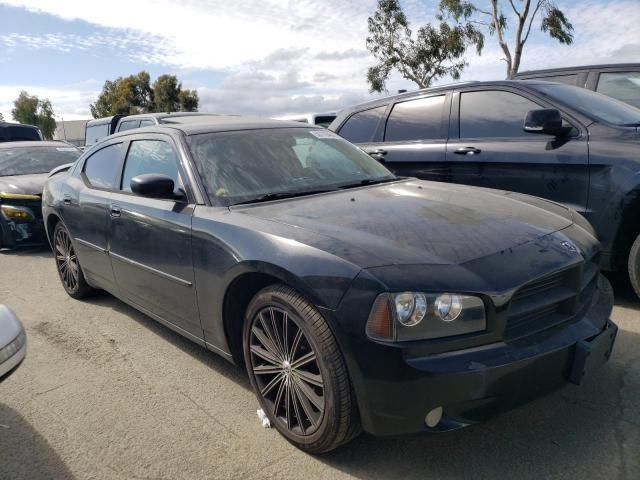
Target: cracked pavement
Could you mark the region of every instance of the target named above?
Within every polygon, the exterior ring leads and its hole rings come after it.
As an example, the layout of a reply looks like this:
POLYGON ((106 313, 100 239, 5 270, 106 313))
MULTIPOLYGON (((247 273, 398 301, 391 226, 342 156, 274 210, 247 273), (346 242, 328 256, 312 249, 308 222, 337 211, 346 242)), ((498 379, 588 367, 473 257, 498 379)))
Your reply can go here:
POLYGON ((292 447, 273 429, 262 429, 256 413, 258 405, 243 370, 183 338, 105 293, 85 302, 68 298, 59 283, 52 258, 46 248, 0 254, 0 301, 13 308, 25 325, 29 341, 27 360, 13 376, 0 385, 0 480, 77 479, 337 478, 533 478, 640 479, 640 305, 622 276, 612 277, 617 301, 612 317, 620 328, 612 360, 582 387, 569 386, 545 398, 483 424, 445 434, 379 439, 364 435, 340 449, 320 457, 309 456, 292 447))

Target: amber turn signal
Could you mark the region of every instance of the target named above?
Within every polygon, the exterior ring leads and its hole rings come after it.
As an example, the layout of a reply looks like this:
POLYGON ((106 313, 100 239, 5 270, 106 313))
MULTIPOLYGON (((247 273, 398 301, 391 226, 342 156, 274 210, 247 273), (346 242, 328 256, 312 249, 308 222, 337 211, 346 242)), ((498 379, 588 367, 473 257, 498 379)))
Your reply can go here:
POLYGON ((378 296, 375 301, 369 316, 366 329, 366 333, 370 338, 374 338, 386 340, 393 340, 394 336, 394 328, 393 317, 390 305, 389 295, 382 294, 378 296))

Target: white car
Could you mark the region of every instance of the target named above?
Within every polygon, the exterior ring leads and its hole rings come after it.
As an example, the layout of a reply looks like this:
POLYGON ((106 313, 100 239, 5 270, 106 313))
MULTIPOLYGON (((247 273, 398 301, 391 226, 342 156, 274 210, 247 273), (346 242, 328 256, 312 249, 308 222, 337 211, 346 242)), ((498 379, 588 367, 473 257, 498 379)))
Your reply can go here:
POLYGON ((307 123, 311 125, 316 125, 327 128, 333 121, 336 117, 336 113, 305 113, 307 114, 288 115, 286 116, 272 117, 277 120, 293 121, 303 123, 307 123))
POLYGON ((4 305, 0 305, 0 382, 9 377, 23 361, 26 355, 26 335, 23 327, 21 323, 10 309, 4 305))

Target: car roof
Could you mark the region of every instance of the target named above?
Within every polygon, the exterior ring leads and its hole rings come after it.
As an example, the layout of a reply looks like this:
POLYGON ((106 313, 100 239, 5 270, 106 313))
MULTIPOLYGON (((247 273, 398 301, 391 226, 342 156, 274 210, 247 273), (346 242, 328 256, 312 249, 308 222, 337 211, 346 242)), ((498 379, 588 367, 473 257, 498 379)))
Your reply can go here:
POLYGON ((534 70, 530 70, 516 73, 516 77, 523 75, 537 74, 555 73, 582 70, 593 70, 606 69, 619 68, 623 69, 628 68, 640 68, 640 63, 620 63, 618 64, 606 64, 588 65, 565 67, 559 67, 547 69, 534 70))
POLYGON ((0 122, 0 127, 22 127, 34 129, 38 130, 38 127, 33 125, 27 124, 16 123, 8 122, 0 122))
POLYGON ((203 133, 210 133, 230 131, 281 128, 295 128, 322 129, 322 127, 293 121, 285 121, 270 119, 259 117, 250 117, 226 115, 221 115, 217 116, 209 116, 201 122, 177 123, 162 124, 119 132, 106 138, 110 139, 137 134, 159 132, 166 131, 167 129, 178 130, 187 135, 191 135, 203 133))
POLYGON ((153 113, 145 113, 139 114, 129 115, 122 117, 124 121, 129 120, 133 120, 143 118, 153 118, 160 119, 172 117, 204 116, 217 116, 220 114, 201 112, 157 112, 153 113))
POLYGON ((15 148, 38 147, 72 147, 77 149, 77 147, 69 143, 62 141, 16 141, 14 142, 6 142, 0 143, 0 148, 15 148))
POLYGON ((529 85, 551 83, 538 79, 524 80, 507 80, 485 81, 477 81, 459 82, 436 86, 384 97, 373 100, 349 107, 340 112, 338 117, 343 117, 346 112, 353 112, 360 111, 379 106, 404 100, 409 100, 422 95, 432 93, 445 92, 468 86, 481 87, 489 87, 512 86, 520 88, 524 85, 529 85))

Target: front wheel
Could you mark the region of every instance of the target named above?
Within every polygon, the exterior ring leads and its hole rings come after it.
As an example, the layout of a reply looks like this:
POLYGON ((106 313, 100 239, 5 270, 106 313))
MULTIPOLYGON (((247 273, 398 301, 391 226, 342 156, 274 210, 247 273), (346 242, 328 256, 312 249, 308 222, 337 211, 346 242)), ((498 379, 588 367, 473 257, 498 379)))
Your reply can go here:
POLYGON ((638 236, 633 244, 631 249, 628 261, 628 269, 630 281, 635 292, 640 298, 640 234, 638 236))
POLYGON ((283 285, 266 287, 254 297, 246 312, 244 330, 244 350, 245 360, 250 379, 261 406, 272 424, 286 439, 299 448, 310 453, 322 453, 331 450, 348 441, 359 433, 359 422, 356 405, 343 357, 327 324, 317 309, 295 291, 283 285))
POLYGON ((53 250, 56 266, 60 279, 65 290, 71 297, 78 299, 84 298, 95 293, 95 290, 87 284, 73 244, 69 232, 60 221, 55 227, 53 235, 53 250))

